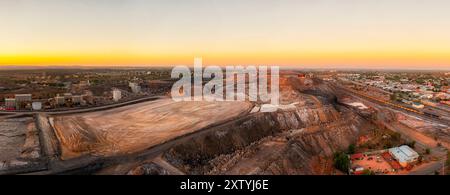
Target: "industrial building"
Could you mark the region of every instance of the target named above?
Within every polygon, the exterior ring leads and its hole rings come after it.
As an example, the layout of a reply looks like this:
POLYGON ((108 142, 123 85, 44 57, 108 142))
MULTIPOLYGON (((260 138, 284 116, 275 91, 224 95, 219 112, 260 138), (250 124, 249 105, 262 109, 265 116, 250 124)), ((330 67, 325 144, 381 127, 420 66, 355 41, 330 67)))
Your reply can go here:
POLYGON ((15 97, 16 97, 16 101, 31 101, 31 94, 16 94, 15 97))
MULTIPOLYGON (((72 93, 64 93, 63 96, 66 102, 67 101, 71 101, 72 97, 72 93)), ((58 96, 60 96, 59 93, 58 96)))
POLYGON ((417 161, 419 157, 419 154, 407 145, 403 145, 399 147, 390 148, 389 151, 393 158, 397 160, 402 167, 406 167, 409 164, 413 163, 417 161))
POLYGON ((73 104, 81 104, 82 102, 82 96, 80 95, 73 95, 71 100, 73 104))
POLYGON ((58 105, 63 105, 65 102, 65 97, 63 96, 56 96, 55 99, 55 104, 58 105))
POLYGON ((15 94, 15 98, 17 102, 24 101, 31 101, 32 97, 32 95, 30 94, 15 94))
POLYGON ((32 95, 30 94, 15 94, 15 97, 16 109, 19 109, 23 107, 27 107, 24 104, 30 103, 32 99, 32 95))
POLYGON ((5 109, 8 110, 14 110, 16 107, 16 103, 15 98, 5 98, 5 109))

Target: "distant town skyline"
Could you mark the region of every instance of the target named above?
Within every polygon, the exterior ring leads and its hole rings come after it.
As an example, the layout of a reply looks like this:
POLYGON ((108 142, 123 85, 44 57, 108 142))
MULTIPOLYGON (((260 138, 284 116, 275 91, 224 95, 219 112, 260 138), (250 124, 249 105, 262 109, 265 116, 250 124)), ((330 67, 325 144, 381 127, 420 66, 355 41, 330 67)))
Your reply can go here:
POLYGON ((123 66, 192 64, 193 57, 202 57, 205 65, 278 65, 316 68, 450 69, 450 1, 442 0, 423 1, 419 0, 374 1, 366 0, 320 0, 316 1, 302 0, 168 0, 77 0, 0 0, 0 22, 2 26, 0 33, 0 66, 52 66, 71 66, 75 65, 98 66, 123 66))

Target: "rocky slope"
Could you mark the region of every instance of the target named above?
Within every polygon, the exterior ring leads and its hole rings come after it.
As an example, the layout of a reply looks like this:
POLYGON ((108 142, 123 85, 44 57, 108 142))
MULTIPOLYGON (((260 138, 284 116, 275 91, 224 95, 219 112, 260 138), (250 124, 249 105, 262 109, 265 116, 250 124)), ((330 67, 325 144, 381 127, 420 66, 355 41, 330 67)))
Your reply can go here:
POLYGON ((203 136, 196 137, 191 140, 174 147, 163 155, 169 162, 184 172, 190 174, 321 174, 321 168, 315 168, 321 160, 329 161, 334 151, 342 150, 355 141, 359 134, 363 132, 368 122, 354 114, 341 114, 332 105, 314 109, 298 109, 294 111, 288 111, 272 113, 260 113, 216 127, 214 131, 203 136))
POLYGON ((241 119, 217 126, 206 134, 193 138, 188 141, 179 144, 167 151, 163 156, 167 161, 185 173, 190 174, 331 174, 335 173, 332 163, 332 156, 335 151, 346 149, 351 143, 355 143, 358 137, 372 127, 372 123, 363 118, 352 110, 337 103, 335 92, 324 83, 315 83, 314 87, 306 86, 302 83, 310 83, 314 81, 303 81, 296 78, 287 78, 280 81, 282 88, 280 92, 284 98, 281 103, 286 104, 300 102, 295 109, 283 110, 266 113, 254 113, 241 119))

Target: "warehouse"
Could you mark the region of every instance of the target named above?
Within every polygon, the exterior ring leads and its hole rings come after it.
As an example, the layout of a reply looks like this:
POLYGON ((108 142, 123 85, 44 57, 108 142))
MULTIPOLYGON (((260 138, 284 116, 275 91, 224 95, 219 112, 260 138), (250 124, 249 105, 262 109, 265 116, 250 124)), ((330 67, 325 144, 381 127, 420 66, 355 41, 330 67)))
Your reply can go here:
POLYGON ((32 95, 30 94, 15 94, 16 109, 20 109, 26 107, 26 106, 29 102, 30 104, 32 100, 32 95))
POLYGON ((409 164, 413 163, 417 161, 419 157, 419 154, 408 146, 407 145, 403 145, 399 147, 390 148, 389 151, 393 158, 397 160, 402 167, 406 167, 409 164))

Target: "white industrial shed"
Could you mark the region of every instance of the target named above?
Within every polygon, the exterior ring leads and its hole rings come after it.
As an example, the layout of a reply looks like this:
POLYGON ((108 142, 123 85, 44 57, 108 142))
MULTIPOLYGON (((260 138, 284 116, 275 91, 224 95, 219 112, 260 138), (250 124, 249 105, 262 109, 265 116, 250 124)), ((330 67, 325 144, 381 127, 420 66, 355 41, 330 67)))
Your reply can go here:
POLYGON ((390 148, 389 151, 389 153, 398 161, 401 166, 405 167, 410 163, 412 163, 418 160, 419 156, 419 154, 407 145, 403 145, 399 147, 390 148))

